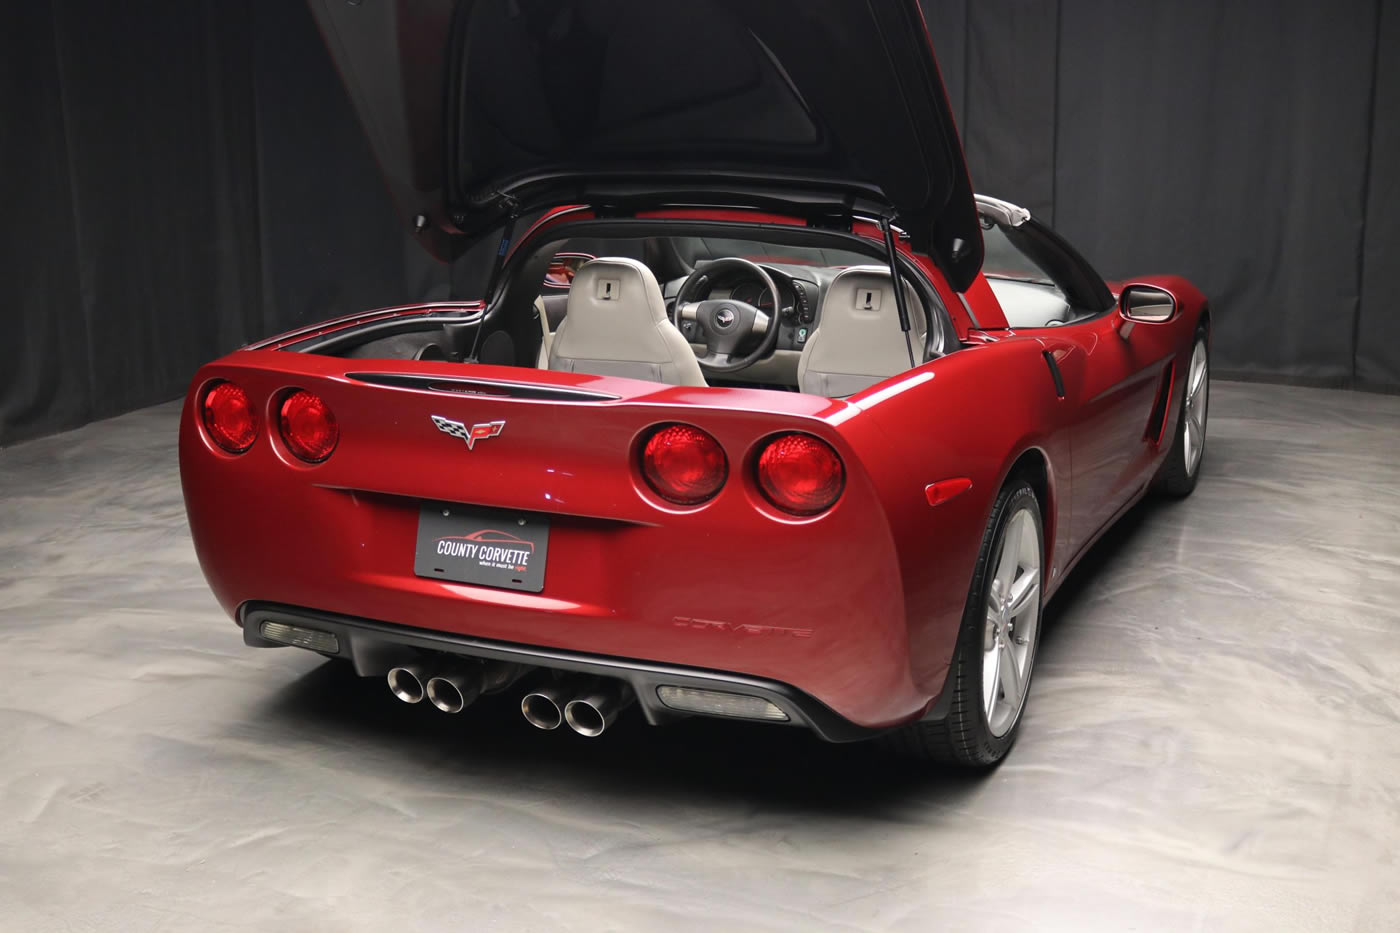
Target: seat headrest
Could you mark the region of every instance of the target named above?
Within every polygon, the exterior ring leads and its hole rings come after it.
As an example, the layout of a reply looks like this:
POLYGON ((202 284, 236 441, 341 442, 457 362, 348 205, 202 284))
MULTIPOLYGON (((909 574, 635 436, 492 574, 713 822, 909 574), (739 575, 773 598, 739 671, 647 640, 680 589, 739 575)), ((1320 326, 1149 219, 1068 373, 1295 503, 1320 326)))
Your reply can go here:
POLYGON ((911 332, 908 344, 901 328, 891 278, 887 267, 870 265, 847 268, 836 276, 823 297, 817 330, 810 339, 799 362, 799 387, 803 392, 843 398, 909 368, 909 343, 912 347, 916 365, 928 361, 925 337, 927 326, 922 303, 910 283, 904 282, 906 303, 911 317, 911 332))
POLYGON ((580 267, 570 285, 567 308, 567 319, 585 323, 596 316, 618 317, 625 314, 644 316, 649 323, 667 320, 666 307, 658 282, 650 269, 638 260, 621 257, 604 257, 591 260, 580 267))
POLYGON ((592 260, 581 267, 570 285, 566 314, 550 344, 548 365, 553 370, 646 379, 676 385, 701 386, 706 384, 694 354, 683 335, 668 318, 664 298, 651 270, 635 259, 609 257, 592 260))

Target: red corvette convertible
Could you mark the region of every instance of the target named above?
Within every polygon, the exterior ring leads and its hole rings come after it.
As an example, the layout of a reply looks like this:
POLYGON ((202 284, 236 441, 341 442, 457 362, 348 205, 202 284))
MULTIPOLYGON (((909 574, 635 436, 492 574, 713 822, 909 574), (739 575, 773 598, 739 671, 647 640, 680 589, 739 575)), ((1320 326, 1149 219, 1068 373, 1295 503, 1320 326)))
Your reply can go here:
POLYGON ((250 646, 292 645, 350 662, 361 676, 385 677, 397 697, 456 713, 482 694, 514 690, 531 725, 597 736, 623 713, 658 725, 694 714, 802 726, 833 742, 888 735, 906 753, 975 766, 996 764, 1013 744, 1030 689, 1043 607, 1097 536, 1150 490, 1187 495, 1196 483, 1205 439, 1210 321, 1204 297, 1183 278, 1156 275, 1110 285, 1066 242, 1020 207, 974 194, 916 0, 549 0, 464 0, 360 5, 313 0, 314 11, 414 237, 445 262, 485 238, 500 245, 480 299, 379 309, 311 326, 236 351, 197 372, 182 416, 180 462, 190 527, 206 579, 250 646))

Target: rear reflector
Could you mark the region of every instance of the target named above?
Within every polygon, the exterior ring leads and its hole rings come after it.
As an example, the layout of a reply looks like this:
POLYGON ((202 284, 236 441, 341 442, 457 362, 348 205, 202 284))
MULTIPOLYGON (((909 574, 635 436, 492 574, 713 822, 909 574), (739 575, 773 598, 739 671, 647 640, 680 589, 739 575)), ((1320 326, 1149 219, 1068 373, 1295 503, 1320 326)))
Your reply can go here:
POLYGON ((264 621, 260 628, 260 633, 265 639, 282 644, 328 653, 339 653, 338 637, 332 633, 271 621, 264 621))
POLYGON ((256 439, 258 428, 258 418, 248 395, 240 386, 227 381, 217 383, 206 392, 201 406, 204 425, 211 439, 222 449, 230 453, 242 453, 249 449, 256 439))
POLYGON ((845 480, 844 467, 836 451, 824 441, 812 435, 793 433, 776 437, 760 454, 757 465, 758 484, 767 499, 781 510, 797 515, 812 515, 830 508, 842 494, 845 480))
POLYGON ((303 389, 293 393, 283 401, 280 411, 280 427, 283 438, 289 449, 299 458, 307 462, 318 463, 329 457, 338 443, 339 433, 337 421, 326 403, 318 396, 303 389))
POLYGON ((770 721, 788 721, 788 715, 776 705, 762 698, 722 692, 675 686, 661 686, 657 688, 657 696, 665 706, 677 710, 711 715, 770 721))
POLYGON ((642 472, 650 487, 665 500, 684 505, 696 505, 713 497, 722 487, 727 478, 727 459, 719 443, 707 433, 691 425, 673 424, 659 429, 647 440, 642 453, 642 472))

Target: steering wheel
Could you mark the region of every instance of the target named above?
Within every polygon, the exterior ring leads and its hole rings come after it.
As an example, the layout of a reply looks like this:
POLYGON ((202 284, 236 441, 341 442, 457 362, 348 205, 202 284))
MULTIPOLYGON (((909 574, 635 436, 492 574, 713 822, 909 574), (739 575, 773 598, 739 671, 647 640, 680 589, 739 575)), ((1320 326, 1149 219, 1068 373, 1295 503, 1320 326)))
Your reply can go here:
POLYGON ((689 274, 677 294, 673 311, 674 322, 679 329, 683 321, 698 322, 705 341, 705 352, 696 359, 703 372, 711 373, 730 373, 744 368, 772 354, 778 343, 780 324, 776 313, 771 317, 752 305, 730 299, 713 299, 693 300, 693 296, 706 289, 712 276, 727 270, 740 270, 761 280, 774 300, 775 313, 780 304, 779 293, 770 274, 759 265, 744 258, 730 257, 715 260, 689 274), (752 336, 763 334, 758 347, 746 354, 738 354, 739 346, 752 336))

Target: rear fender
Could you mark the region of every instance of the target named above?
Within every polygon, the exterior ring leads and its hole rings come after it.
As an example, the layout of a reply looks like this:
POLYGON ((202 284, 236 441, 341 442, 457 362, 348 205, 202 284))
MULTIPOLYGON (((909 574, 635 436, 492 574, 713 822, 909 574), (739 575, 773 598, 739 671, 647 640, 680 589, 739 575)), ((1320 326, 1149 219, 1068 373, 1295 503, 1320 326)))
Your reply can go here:
POLYGON ((936 693, 946 675, 969 592, 977 557, 996 496, 1021 454, 1034 449, 1046 458, 1050 502, 1043 504, 1050 564, 1054 562, 1056 528, 1068 526, 1068 494, 1070 455, 1067 432, 1058 430, 1067 418, 1063 400, 1058 398, 1038 340, 1015 337, 957 351, 851 398, 850 403, 862 413, 846 422, 865 436, 852 442, 865 451, 864 465, 880 496, 896 543, 907 614, 910 657, 914 682, 936 693), (968 491, 932 506, 924 493, 929 484, 960 477, 972 481, 968 491))

